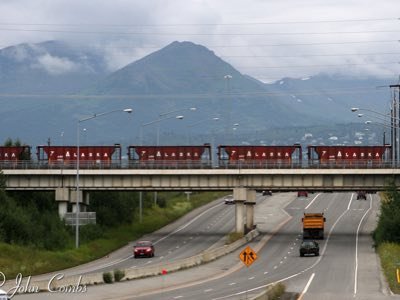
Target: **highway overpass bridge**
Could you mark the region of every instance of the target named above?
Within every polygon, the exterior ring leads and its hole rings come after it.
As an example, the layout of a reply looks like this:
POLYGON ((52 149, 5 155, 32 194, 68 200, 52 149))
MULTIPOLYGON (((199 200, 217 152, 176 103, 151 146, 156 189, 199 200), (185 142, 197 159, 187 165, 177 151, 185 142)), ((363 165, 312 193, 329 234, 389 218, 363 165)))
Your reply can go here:
MULTIPOLYGON (((255 190, 290 191, 304 190, 313 191, 355 191, 359 190, 372 191, 384 190, 391 178, 400 187, 400 169, 395 168, 367 169, 340 168, 326 169, 298 168, 300 169, 80 169, 79 174, 79 189, 81 202, 80 211, 85 211, 85 204, 88 204, 90 191, 112 190, 153 191, 209 191, 214 190, 233 191, 236 202, 236 231, 242 231, 245 222, 250 229, 253 223, 253 207, 255 203, 255 190), (245 214, 246 222, 242 219, 245 214)), ((59 213, 62 217, 67 211, 68 203, 76 203, 77 169, 4 169, 3 173, 6 177, 7 190, 29 190, 36 191, 51 190, 55 191, 55 199, 59 204, 59 213)))

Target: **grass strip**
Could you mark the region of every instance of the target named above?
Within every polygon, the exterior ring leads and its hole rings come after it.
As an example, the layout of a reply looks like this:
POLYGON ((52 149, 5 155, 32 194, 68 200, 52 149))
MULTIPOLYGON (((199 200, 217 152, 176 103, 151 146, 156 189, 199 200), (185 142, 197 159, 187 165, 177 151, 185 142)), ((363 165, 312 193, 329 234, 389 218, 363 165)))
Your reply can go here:
POLYGON ((400 294, 400 284, 397 277, 397 269, 400 269, 400 244, 394 243, 383 243, 379 245, 377 250, 381 261, 381 265, 385 276, 390 288, 392 292, 396 294, 400 294))

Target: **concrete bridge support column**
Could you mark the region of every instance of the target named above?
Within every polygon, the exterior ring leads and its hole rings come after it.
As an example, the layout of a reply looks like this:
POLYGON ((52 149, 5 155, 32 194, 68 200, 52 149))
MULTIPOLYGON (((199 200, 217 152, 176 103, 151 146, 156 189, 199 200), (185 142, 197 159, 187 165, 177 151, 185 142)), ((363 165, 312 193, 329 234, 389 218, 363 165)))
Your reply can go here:
POLYGON ((245 203, 244 202, 246 209, 246 230, 244 231, 248 232, 254 229, 254 205, 256 204, 255 199, 256 201, 256 191, 254 190, 247 190, 247 199, 245 203))
POLYGON ((247 198, 247 189, 245 188, 234 188, 233 190, 233 194, 235 201, 235 210, 236 218, 235 216, 236 228, 236 232, 239 233, 244 233, 244 204, 247 198))
POLYGON ((59 216, 62 220, 64 218, 68 208, 68 203, 70 200, 70 192, 68 188, 56 188, 55 193, 55 199, 58 203, 58 210, 59 216))
MULTIPOLYGON (((77 192, 75 191, 71 191, 71 202, 73 203, 72 210, 73 213, 77 212, 77 204, 76 206, 77 200, 77 192)), ((84 212, 86 210, 85 208, 83 194, 82 190, 80 190, 79 193, 79 210, 80 212, 84 212)))

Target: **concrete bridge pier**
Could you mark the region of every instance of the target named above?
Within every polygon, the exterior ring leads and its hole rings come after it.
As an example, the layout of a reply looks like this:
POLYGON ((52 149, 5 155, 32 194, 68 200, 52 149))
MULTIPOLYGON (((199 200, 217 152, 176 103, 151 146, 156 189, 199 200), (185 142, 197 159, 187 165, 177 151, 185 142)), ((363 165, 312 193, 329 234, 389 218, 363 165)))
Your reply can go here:
POLYGON ((247 201, 244 203, 246 208, 246 221, 245 232, 248 232, 254 229, 254 205, 256 204, 255 199, 256 195, 256 191, 254 190, 249 190, 248 192, 249 196, 247 201), (254 193, 254 199, 252 198, 253 196, 254 193))
POLYGON ((254 207, 256 196, 256 191, 245 188, 234 188, 233 195, 235 200, 236 228, 236 233, 243 233, 248 230, 253 228, 254 220, 254 207), (246 229, 245 226, 244 218, 245 212, 245 203, 246 205, 246 229))
MULTIPOLYGON (((79 193, 79 211, 82 212, 87 212, 87 207, 89 204, 89 192, 87 192, 80 190, 79 193)), ((72 192, 71 190, 71 201, 73 204, 72 208, 72 212, 77 212, 77 204, 76 206, 77 198, 77 192, 73 190, 72 192)))
POLYGON ((55 199, 58 203, 58 209, 59 217, 62 219, 64 219, 65 215, 68 211, 68 204, 70 200, 70 190, 67 188, 56 188, 55 191, 55 199))

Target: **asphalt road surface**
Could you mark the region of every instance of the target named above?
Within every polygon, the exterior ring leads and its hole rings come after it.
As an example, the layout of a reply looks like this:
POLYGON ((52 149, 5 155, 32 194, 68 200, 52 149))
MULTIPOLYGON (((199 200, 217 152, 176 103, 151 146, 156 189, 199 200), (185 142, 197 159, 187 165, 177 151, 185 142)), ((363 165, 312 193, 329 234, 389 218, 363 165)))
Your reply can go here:
MULTIPOLYGON (((84 294, 73 294, 73 299, 187 299, 248 299, 264 290, 269 284, 280 282, 285 284, 289 292, 299 293, 302 299, 308 300, 313 299, 376 299, 399 298, 398 296, 391 296, 381 275, 379 264, 373 248, 370 234, 375 225, 379 202, 378 195, 368 195, 367 200, 356 200, 354 193, 343 193, 310 194, 308 198, 297 198, 294 193, 282 193, 260 199, 255 208, 255 221, 262 234, 248 245, 257 253, 258 259, 248 268, 238 258, 241 249, 214 262, 198 267, 157 277, 137 280, 110 285, 89 286, 84 294), (301 228, 301 219, 304 212, 324 212, 326 216, 325 239, 320 241, 320 256, 300 257, 298 248, 302 239, 301 228)), ((19 295, 16 299, 69 299, 68 295, 46 293, 39 295, 19 295)))

